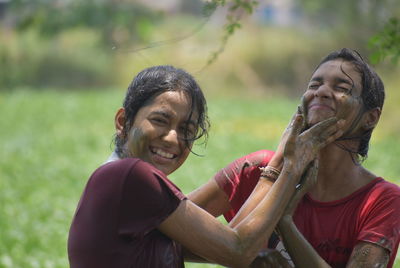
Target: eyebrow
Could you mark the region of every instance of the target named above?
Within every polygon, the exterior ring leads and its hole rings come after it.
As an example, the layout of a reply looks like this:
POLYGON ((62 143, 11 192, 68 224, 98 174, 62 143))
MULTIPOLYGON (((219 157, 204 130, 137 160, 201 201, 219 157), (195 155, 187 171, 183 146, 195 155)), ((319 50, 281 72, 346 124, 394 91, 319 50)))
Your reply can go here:
POLYGON ((319 76, 311 78, 310 82, 323 82, 323 78, 319 76))
MULTIPOLYGON (((169 119, 173 116, 172 115, 164 110, 156 110, 151 113, 152 114, 159 115, 169 119)), ((185 122, 187 125, 191 125, 196 126, 196 122, 194 120, 190 119, 191 120, 185 120, 185 122)))
POLYGON ((160 115, 167 118, 171 118, 171 114, 170 114, 163 110, 154 110, 156 111, 152 111, 151 114, 156 115, 160 115))
MULTIPOLYGON (((353 82, 350 80, 342 78, 337 77, 334 79, 335 83, 339 84, 342 83, 349 84, 347 85, 353 86, 353 82)), ((313 77, 310 81, 311 82, 322 82, 325 80, 322 77, 318 76, 317 77, 313 77)))
POLYGON ((353 81, 347 79, 339 78, 335 78, 335 82, 339 84, 342 83, 349 84, 347 85, 353 86, 354 86, 354 85, 353 81))

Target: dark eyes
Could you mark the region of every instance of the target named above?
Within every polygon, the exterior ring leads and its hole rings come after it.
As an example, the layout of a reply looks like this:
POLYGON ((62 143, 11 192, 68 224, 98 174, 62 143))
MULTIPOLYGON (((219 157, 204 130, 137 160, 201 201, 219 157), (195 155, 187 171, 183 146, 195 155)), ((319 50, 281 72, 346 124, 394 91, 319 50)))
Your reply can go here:
POLYGON ((168 123, 167 120, 161 117, 153 117, 155 118, 151 118, 150 121, 152 121, 154 123, 162 125, 162 124, 166 124, 168 123))
POLYGON ((313 89, 311 90, 319 89, 317 88, 321 85, 317 84, 310 84, 308 87, 308 89, 313 89))
MULTIPOLYGON (((195 138, 196 132, 196 127, 191 124, 186 124, 186 123, 179 127, 179 133, 178 135, 183 139, 187 140, 191 140, 195 138)), ((162 127, 168 127, 169 121, 169 120, 163 117, 160 117, 156 116, 158 117, 153 117, 149 119, 153 124, 162 127)))
POLYGON ((351 89, 350 89, 346 87, 337 86, 335 89, 336 90, 343 93, 350 93, 351 89))

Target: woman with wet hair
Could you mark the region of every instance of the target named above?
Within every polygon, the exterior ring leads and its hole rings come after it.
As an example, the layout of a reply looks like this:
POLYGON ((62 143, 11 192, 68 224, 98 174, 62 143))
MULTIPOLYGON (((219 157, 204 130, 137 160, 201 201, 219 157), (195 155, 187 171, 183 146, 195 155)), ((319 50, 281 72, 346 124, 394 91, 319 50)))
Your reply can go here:
MULTIPOLYGON (((302 98, 302 108, 305 118, 305 124, 303 130, 311 128, 323 120, 333 117, 344 121, 343 132, 341 136, 317 152, 319 166, 315 182, 309 179, 299 187, 289 203, 278 225, 279 236, 274 232, 269 240, 268 246, 279 251, 296 267, 392 267, 395 259, 400 239, 400 188, 396 185, 388 182, 363 167, 362 162, 367 156, 371 135, 380 118, 385 96, 383 83, 376 73, 356 51, 346 48, 331 53, 322 60, 313 73, 302 98)), ((274 185, 271 181, 260 179, 261 167, 266 167, 279 173, 285 163, 281 149, 276 152, 265 150, 255 152, 236 160, 216 174, 209 182, 189 195, 189 198, 216 216, 223 214, 233 227, 249 214, 274 185)), ((286 132, 278 149, 285 145, 286 132)))
POLYGON ((72 268, 105 267, 183 267, 184 256, 193 256, 202 260, 232 267, 248 267, 256 256, 266 239, 270 236, 290 199, 301 176, 306 169, 311 175, 315 169, 314 161, 317 151, 326 144, 336 139, 342 134, 341 125, 334 117, 324 120, 306 131, 300 131, 304 117, 300 112, 296 115, 283 153, 284 163, 280 174, 273 174, 267 170, 261 175, 264 180, 277 180, 270 190, 247 217, 234 226, 226 226, 186 197, 167 177, 184 163, 191 150, 193 141, 207 133, 208 124, 206 112, 206 103, 202 92, 192 76, 182 70, 169 66, 156 66, 144 70, 137 75, 129 87, 122 107, 117 112, 115 117, 116 139, 115 153, 107 163, 101 166, 91 175, 82 195, 75 213, 69 233, 68 246, 69 261, 72 268))

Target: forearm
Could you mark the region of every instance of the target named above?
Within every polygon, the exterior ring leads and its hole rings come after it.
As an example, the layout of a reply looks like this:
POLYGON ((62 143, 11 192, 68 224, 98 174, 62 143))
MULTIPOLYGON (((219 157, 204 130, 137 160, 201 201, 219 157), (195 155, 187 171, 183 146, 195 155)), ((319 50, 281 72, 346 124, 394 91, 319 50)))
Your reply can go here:
MULTIPOLYGON (((258 182, 256 186, 247 200, 240 209, 236 215, 229 224, 232 228, 236 226, 257 206, 266 195, 271 188, 274 182, 261 177, 258 182)), ((269 162, 268 166, 273 168, 276 170, 282 170, 283 164, 283 155, 281 145, 278 148, 278 149, 274 155, 269 162)))
POLYGON ((304 237, 301 233, 297 228, 294 223, 291 215, 284 215, 280 220, 278 224, 278 229, 283 240, 285 247, 294 263, 296 268, 307 268, 311 267, 320 268, 326 268, 330 267, 318 254, 308 241, 304 237))
POLYGON ((249 250, 245 253, 250 259, 251 255, 254 258, 267 239, 270 237, 279 219, 282 215, 286 206, 290 199, 295 189, 299 175, 290 168, 284 167, 279 178, 273 185, 267 194, 251 213, 234 228, 240 240, 242 249, 243 247, 249 250))
POLYGON ((271 188, 273 183, 271 181, 261 178, 260 179, 253 191, 246 201, 232 220, 230 221, 229 226, 233 228, 237 226, 240 222, 250 214, 253 209, 257 207, 257 206, 262 200, 266 195, 271 188))

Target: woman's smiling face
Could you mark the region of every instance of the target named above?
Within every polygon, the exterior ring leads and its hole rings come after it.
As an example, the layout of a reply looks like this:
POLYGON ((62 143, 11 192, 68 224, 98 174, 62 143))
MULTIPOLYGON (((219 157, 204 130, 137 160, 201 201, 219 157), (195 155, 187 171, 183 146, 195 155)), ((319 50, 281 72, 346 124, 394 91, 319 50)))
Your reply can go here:
POLYGON ((179 90, 177 91, 170 91, 164 92, 152 99, 139 110, 128 133, 127 141, 125 145, 127 150, 132 157, 136 157, 151 164, 168 175, 180 167, 189 155, 192 143, 186 141, 195 136, 198 128, 196 124, 198 115, 195 111, 190 118, 191 110, 191 100, 184 91, 179 90))
POLYGON ((350 127, 363 106, 360 95, 362 90, 360 73, 355 68, 353 64, 349 62, 338 59, 325 62, 315 71, 311 78, 306 91, 303 96, 303 106, 306 112, 307 124, 311 126, 323 120, 334 116, 340 119, 346 119, 346 125, 345 129, 350 127))

